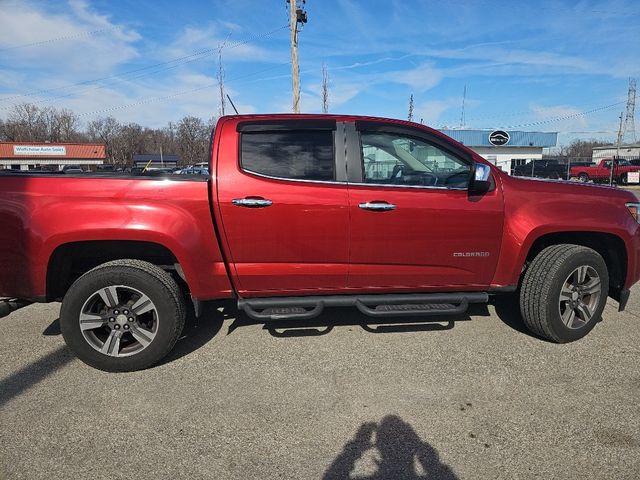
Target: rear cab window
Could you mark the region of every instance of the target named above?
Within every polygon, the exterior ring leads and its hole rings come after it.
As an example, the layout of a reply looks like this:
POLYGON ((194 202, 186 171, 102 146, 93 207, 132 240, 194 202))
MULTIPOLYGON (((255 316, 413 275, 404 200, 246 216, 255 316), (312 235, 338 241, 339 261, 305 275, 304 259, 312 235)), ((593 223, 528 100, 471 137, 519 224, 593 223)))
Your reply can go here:
POLYGON ((241 133, 240 159, 241 167, 244 171, 273 178, 316 181, 335 181, 334 136, 333 130, 324 129, 320 130, 306 130, 250 131, 241 133))

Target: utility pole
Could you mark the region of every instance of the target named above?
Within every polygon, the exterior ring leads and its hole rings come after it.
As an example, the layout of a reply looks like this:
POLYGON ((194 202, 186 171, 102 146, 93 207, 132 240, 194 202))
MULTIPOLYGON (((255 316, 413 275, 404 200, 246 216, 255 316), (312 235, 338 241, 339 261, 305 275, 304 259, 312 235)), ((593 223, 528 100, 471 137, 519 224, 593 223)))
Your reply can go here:
POLYGON ((465 115, 465 105, 467 90, 467 85, 465 84, 463 93, 462 104, 461 113, 460 124, 460 128, 464 127, 466 122, 465 115))
POLYGON ((630 78, 629 81, 628 97, 626 109, 626 114, 622 137, 624 142, 630 144, 636 142, 636 136, 634 119, 635 113, 636 87, 636 78, 630 78))
POLYGON ((414 103, 414 99, 413 94, 411 94, 409 99, 408 116, 408 121, 413 121, 414 103))
POLYGON ((222 50, 225 44, 221 44, 218 48, 218 64, 217 79, 219 84, 220 104, 220 116, 224 116, 225 114, 226 100, 224 92, 224 71, 222 61, 222 50))
MULTIPOLYGON (((298 56, 298 24, 304 25, 307 21, 307 14, 302 8, 298 9, 296 6, 296 0, 287 0, 290 6, 290 20, 289 18, 290 28, 291 56, 292 70, 293 113, 299 113, 300 88, 298 56)), ((303 4, 307 1, 306 0, 302 0, 303 4)))
POLYGON ((611 164, 610 179, 610 187, 613 183, 613 176, 614 170, 616 163, 619 158, 620 154, 620 147, 622 139, 623 133, 623 112, 619 115, 620 123, 617 139, 617 149, 616 158, 612 160, 611 164))

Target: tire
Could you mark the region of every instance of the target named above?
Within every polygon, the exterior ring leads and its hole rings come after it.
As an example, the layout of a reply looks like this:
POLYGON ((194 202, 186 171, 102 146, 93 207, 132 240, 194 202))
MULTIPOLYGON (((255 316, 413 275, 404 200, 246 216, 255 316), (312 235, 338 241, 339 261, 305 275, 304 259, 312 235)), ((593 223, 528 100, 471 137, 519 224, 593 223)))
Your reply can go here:
POLYGON ((578 176, 579 181, 585 183, 589 181, 590 179, 589 175, 586 173, 580 173, 578 176))
POLYGON ((157 363, 171 351, 184 327, 186 311, 183 295, 178 285, 168 273, 153 264, 136 260, 118 260, 103 264, 87 272, 74 282, 63 299, 60 316, 60 325, 65 342, 81 361, 97 369, 112 372, 136 371, 147 368, 157 363))
POLYGON ((619 177, 619 183, 622 185, 627 185, 628 183, 628 179, 627 174, 624 174, 619 177))
POLYGON ((561 244, 547 247, 536 256, 525 273, 520 292, 520 307, 523 320, 528 329, 539 336, 557 343, 565 343, 577 340, 588 334, 600 319, 607 299, 609 283, 608 270, 602 257, 594 250, 579 245, 561 244), (599 280, 599 292, 595 293, 596 279, 599 280), (581 273, 584 273, 584 283, 579 282, 581 273), (594 289, 594 293, 583 296, 583 293, 594 289), (574 288, 578 289, 575 294, 577 298, 571 293, 574 288))

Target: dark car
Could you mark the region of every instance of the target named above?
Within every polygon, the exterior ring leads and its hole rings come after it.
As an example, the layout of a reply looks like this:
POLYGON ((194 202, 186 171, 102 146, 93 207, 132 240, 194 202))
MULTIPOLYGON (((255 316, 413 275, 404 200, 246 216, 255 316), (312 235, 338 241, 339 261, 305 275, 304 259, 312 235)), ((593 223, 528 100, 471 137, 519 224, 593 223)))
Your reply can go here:
POLYGON ((557 160, 542 160, 532 161, 526 164, 513 167, 512 175, 517 176, 542 178, 561 179, 567 178, 568 169, 566 164, 561 163, 557 160))

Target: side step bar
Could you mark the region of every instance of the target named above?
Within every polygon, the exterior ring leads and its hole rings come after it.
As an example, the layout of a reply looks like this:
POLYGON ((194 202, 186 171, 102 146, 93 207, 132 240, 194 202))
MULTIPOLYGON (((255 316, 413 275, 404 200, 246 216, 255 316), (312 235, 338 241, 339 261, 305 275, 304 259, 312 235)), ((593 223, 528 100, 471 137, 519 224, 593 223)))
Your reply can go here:
POLYGON ((31 302, 25 300, 17 299, 12 299, 4 298, 0 300, 0 319, 7 316, 14 311, 19 309, 30 304, 31 302))
POLYGON ((470 303, 487 303, 489 297, 487 292, 462 292, 460 293, 401 294, 364 295, 348 295, 256 298, 238 300, 238 308, 242 310, 252 319, 261 321, 291 319, 311 319, 321 314, 325 307, 355 307, 364 314, 374 317, 405 316, 420 316, 454 314, 465 313, 470 303))

